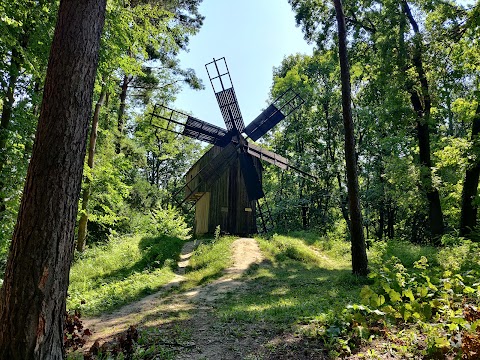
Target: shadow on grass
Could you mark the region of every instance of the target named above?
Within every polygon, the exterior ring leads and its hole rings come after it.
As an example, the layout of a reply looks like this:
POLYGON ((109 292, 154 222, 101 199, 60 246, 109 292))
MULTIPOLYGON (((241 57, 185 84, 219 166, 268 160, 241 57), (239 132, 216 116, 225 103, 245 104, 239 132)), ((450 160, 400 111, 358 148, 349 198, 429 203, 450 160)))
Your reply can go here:
POLYGON ((249 270, 247 285, 247 290, 241 293, 233 294, 224 300, 220 308, 220 316, 228 320, 252 322, 269 322, 282 329, 292 328, 293 325, 308 324, 312 321, 318 321, 323 322, 333 320, 349 303, 358 302, 359 292, 367 280, 353 276, 350 269, 328 269, 306 265, 292 260, 279 264, 263 263, 258 266, 249 270))
POLYGON ((117 269, 107 274, 102 274, 91 278, 92 281, 97 282, 100 280, 98 287, 103 286, 104 284, 124 279, 135 273, 139 273, 163 267, 171 259, 171 266, 174 267, 180 258, 180 254, 185 241, 179 238, 166 236, 150 237, 151 236, 140 239, 139 248, 142 255, 139 260, 127 267, 117 269))
POLYGON ((431 266, 439 266, 437 257, 439 249, 433 246, 425 245, 417 245, 407 241, 394 239, 396 240, 390 240, 373 245, 381 247, 380 254, 380 261, 384 262, 391 259, 392 256, 399 258, 403 265, 408 268, 413 268, 413 264, 423 256, 427 258, 431 266))
MULTIPOLYGON (((104 312, 109 313, 122 306, 135 301, 147 295, 157 292, 172 279, 174 275, 172 271, 178 260, 185 241, 176 237, 145 237, 140 240, 139 245, 141 257, 127 266, 120 267, 107 273, 101 273, 82 280, 69 289, 72 296, 69 302, 69 308, 78 309, 87 316, 98 315, 104 312), (82 290, 83 283, 88 284, 87 290, 82 290)), ((111 252, 113 261, 120 256, 111 252)), ((118 258, 118 263, 122 263, 122 259, 118 258)), ((77 270, 82 272, 81 267, 77 270)))
POLYGON ((297 333, 300 326, 325 323, 338 316, 348 303, 357 301, 359 292, 365 280, 352 275, 350 269, 341 262, 336 269, 326 268, 289 258, 293 254, 286 248, 285 253, 279 252, 273 262, 265 259, 262 263, 252 265, 245 273, 240 284, 230 287, 227 281, 209 285, 208 295, 218 295, 205 297, 205 293, 199 292, 195 295, 189 297, 188 303, 194 302, 193 308, 186 308, 179 303, 166 301, 162 306, 149 313, 143 313, 139 322, 145 347, 157 346, 155 351, 166 359, 174 359, 180 354, 185 358, 207 358, 230 359, 253 358, 272 359, 328 359, 325 347, 320 338, 313 338, 297 333))
MULTIPOLYGON (((286 247, 275 246, 262 263, 252 265, 244 274, 239 282, 237 278, 229 281, 240 283, 229 285, 226 281, 209 285, 208 295, 218 295, 206 297, 205 291, 200 291, 195 294, 187 296, 188 300, 184 302, 175 297, 165 299, 161 305, 149 311, 140 311, 138 321, 142 335, 142 346, 163 359, 173 359, 180 354, 187 358, 202 358, 235 359, 245 358, 280 359, 326 359, 327 356, 320 338, 311 338, 298 331, 303 326, 322 326, 338 316, 348 303, 357 302, 360 289, 366 280, 352 276, 348 262, 341 258, 326 259, 325 255, 315 252, 309 257, 302 260, 303 247, 309 243, 302 240, 297 243, 301 251, 292 251, 293 241, 286 247)), ((201 282, 220 276, 223 272, 215 270, 210 273, 204 273, 201 282)), ((207 253, 212 253, 209 247, 207 253)))

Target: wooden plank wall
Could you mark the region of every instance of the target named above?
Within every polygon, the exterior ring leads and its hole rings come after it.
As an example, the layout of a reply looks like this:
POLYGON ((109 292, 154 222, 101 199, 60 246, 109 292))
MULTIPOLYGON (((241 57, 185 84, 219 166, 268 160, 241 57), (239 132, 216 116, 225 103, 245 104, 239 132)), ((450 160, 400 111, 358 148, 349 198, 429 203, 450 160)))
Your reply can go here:
MULTIPOLYGON (((252 234, 257 232, 256 223, 256 203, 249 201, 239 163, 238 159, 228 171, 224 172, 218 180, 208 189, 201 186, 198 191, 209 193, 209 207, 206 204, 205 196, 196 203, 196 233, 200 234, 208 216, 208 233, 214 233, 217 226, 220 225, 221 230, 230 234, 243 235, 252 234)), ((203 168, 208 161, 220 152, 222 148, 214 146, 187 172, 186 179, 191 179, 199 170, 203 168)), ((261 177, 262 167, 260 161, 254 157, 254 164, 261 177)))

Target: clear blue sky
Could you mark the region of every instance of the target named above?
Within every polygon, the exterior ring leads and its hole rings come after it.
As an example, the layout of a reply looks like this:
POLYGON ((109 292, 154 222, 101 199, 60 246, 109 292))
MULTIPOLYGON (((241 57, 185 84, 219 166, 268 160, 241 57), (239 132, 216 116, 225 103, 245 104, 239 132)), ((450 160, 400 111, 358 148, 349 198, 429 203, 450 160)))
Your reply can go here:
POLYGON ((182 67, 195 69, 196 74, 204 81, 205 89, 200 91, 189 90, 186 86, 176 99, 175 107, 191 113, 198 118, 225 128, 219 109, 204 66, 214 58, 226 57, 227 62, 244 121, 247 126, 266 106, 269 92, 272 82, 272 68, 280 65, 283 58, 291 54, 300 53, 311 54, 313 47, 306 43, 300 29, 295 26, 294 15, 287 0, 204 0, 199 11, 206 17, 201 31, 190 40, 189 52, 180 56, 182 67))

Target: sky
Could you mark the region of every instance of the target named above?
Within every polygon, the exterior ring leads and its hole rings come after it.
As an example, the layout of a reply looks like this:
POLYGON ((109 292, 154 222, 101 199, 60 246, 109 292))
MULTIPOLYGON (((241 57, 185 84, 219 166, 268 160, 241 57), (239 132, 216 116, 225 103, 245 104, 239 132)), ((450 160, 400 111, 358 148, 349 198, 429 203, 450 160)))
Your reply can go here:
POLYGON ((311 54, 313 47, 305 42, 300 28, 296 27, 294 15, 287 0, 204 0, 199 11, 205 18, 201 31, 190 39, 189 52, 180 54, 182 68, 192 68, 205 85, 205 89, 200 91, 190 90, 186 85, 178 96, 174 106, 200 119, 225 128, 223 120, 205 69, 205 64, 210 62, 215 58, 225 57, 245 124, 247 125, 266 107, 269 93, 272 83, 272 69, 280 65, 284 57, 296 53, 311 54))

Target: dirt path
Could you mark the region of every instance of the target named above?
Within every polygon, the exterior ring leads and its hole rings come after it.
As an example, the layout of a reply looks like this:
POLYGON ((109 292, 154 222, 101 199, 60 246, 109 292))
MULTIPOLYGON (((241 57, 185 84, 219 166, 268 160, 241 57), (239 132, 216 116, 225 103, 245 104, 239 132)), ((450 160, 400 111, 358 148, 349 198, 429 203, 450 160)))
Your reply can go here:
POLYGON ((196 288, 186 293, 168 295, 168 290, 175 286, 179 286, 184 279, 185 269, 194 250, 198 244, 194 242, 187 242, 182 249, 181 258, 175 278, 160 291, 144 298, 137 302, 125 306, 113 313, 84 321, 84 326, 94 332, 84 348, 88 349, 94 341, 98 340, 102 343, 111 339, 116 335, 124 331, 131 325, 137 325, 148 328, 158 328, 158 332, 170 330, 174 326, 179 338, 183 336, 189 340, 179 345, 177 339, 175 340, 179 348, 177 352, 177 359, 233 359, 242 358, 246 348, 253 349, 260 345, 262 337, 254 336, 248 339, 244 337, 240 340, 235 337, 229 338, 228 334, 232 329, 222 328, 212 314, 216 300, 233 291, 240 291, 244 285, 239 278, 252 264, 261 262, 263 257, 256 241, 250 238, 241 238, 233 241, 232 248, 233 265, 227 269, 222 277, 205 286, 196 288))

